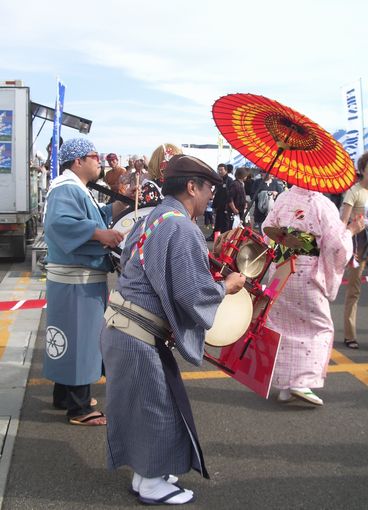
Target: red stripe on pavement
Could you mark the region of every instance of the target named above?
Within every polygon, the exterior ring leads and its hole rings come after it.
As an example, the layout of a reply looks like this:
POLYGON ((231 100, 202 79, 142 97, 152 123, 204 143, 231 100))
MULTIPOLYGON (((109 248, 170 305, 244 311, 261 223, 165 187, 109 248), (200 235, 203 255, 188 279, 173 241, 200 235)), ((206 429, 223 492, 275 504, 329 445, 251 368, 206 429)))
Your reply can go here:
POLYGON ((43 308, 46 304, 46 299, 33 299, 29 300, 26 300, 22 302, 18 300, 19 301, 4 301, 0 302, 0 311, 8 311, 15 310, 28 309, 43 308), (19 303, 23 303, 20 305, 19 307, 19 303))

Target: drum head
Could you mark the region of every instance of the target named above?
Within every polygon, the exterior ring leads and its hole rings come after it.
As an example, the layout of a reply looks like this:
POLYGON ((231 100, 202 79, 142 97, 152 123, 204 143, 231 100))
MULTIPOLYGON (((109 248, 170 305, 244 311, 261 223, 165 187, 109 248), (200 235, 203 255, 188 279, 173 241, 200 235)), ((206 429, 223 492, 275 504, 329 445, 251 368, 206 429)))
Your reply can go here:
POLYGON ((266 258, 265 247, 256 243, 252 241, 249 241, 241 246, 236 259, 236 263, 238 270, 248 278, 256 278, 262 271, 264 267, 266 262, 266 258))
MULTIPOLYGON (((154 207, 145 207, 138 209, 136 215, 134 211, 124 211, 116 217, 110 227, 112 229, 118 230, 119 232, 123 233, 125 237, 119 245, 119 247, 122 251, 125 245, 126 238, 130 231, 138 220, 147 216, 150 212, 154 210, 154 207)), ((114 252, 110 253, 120 262, 120 255, 114 252)))
POLYGON ((238 293, 230 295, 226 295, 219 307, 216 313, 215 320, 211 329, 206 331, 205 338, 205 343, 217 347, 221 347, 229 345, 237 341, 247 330, 252 319, 253 309, 253 304, 249 294, 243 287, 238 293))

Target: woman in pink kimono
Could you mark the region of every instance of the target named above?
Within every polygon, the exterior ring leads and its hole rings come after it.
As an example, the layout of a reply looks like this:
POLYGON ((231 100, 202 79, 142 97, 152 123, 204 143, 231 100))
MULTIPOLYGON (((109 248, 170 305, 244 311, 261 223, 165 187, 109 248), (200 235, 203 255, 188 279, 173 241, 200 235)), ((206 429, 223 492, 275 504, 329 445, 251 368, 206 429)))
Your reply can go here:
MULTIPOLYGON (((281 194, 276 201, 273 209, 268 215, 262 226, 286 227, 296 236, 306 238, 305 232, 312 235, 307 236, 306 249, 299 252, 296 262, 296 272, 291 275, 282 293, 271 309, 269 316, 269 324, 271 328, 281 333, 282 337, 273 379, 273 385, 280 390, 278 401, 287 402, 297 397, 315 405, 323 405, 323 401, 310 389, 323 387, 334 337, 334 326, 331 316, 329 302, 335 299, 340 285, 345 267, 352 255, 352 236, 363 229, 364 223, 360 217, 346 227, 340 219, 337 208, 330 200, 320 193, 293 186, 288 193, 281 194)), ((291 250, 287 250, 283 257, 287 256, 291 250)))

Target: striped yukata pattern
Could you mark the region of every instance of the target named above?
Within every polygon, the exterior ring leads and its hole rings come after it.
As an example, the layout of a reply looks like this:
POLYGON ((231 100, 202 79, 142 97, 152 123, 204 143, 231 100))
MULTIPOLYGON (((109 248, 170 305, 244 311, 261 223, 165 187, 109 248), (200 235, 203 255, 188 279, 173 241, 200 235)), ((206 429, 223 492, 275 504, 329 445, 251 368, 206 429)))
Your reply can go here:
MULTIPOLYGON (((170 473, 183 474, 193 467, 198 469, 197 460, 189 434, 167 384, 157 349, 114 329, 104 328, 101 340, 101 344, 106 373, 108 436, 108 464, 112 469, 126 464, 142 476, 155 477, 170 473)), ((166 197, 147 218, 148 225, 165 213, 172 210, 179 210, 185 217, 169 217, 158 226, 143 245, 145 266, 144 271, 137 251, 131 256, 132 251, 141 233, 139 221, 129 236, 121 258, 121 265, 124 269, 117 287, 124 298, 169 321, 174 334, 178 351, 186 360, 198 366, 202 361, 204 346, 204 330, 211 328, 217 308, 225 294, 224 283, 215 283, 209 271, 207 246, 203 235, 197 226, 191 222, 187 212, 181 203, 172 197, 166 197)))

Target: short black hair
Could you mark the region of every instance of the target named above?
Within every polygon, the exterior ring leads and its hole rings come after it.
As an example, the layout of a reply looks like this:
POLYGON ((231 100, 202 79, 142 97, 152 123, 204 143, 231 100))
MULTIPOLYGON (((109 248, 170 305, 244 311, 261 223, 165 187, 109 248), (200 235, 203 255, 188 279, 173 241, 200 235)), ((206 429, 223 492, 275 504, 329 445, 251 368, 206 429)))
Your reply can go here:
POLYGON ((233 171, 233 165, 231 164, 226 164, 226 169, 228 173, 232 173, 233 171))
POLYGON ((163 196, 170 195, 174 196, 183 193, 186 189, 188 181, 194 181, 201 189, 205 180, 198 177, 192 176, 194 177, 188 176, 179 176, 177 177, 170 177, 165 179, 163 183, 162 189, 161 191, 163 196))
POLYGON ((60 172, 59 170, 60 176, 66 169, 70 169, 73 164, 75 160, 70 161, 65 162, 61 165, 60 166, 60 172))

